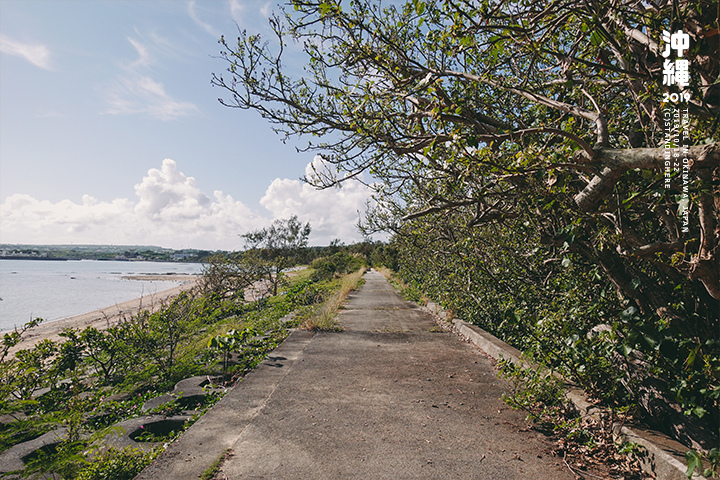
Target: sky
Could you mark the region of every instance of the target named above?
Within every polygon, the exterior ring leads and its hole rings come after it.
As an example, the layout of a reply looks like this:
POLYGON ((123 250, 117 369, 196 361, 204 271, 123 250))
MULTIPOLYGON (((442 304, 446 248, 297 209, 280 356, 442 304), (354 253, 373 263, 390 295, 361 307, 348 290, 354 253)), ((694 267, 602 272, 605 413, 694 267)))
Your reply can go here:
POLYGON ((211 85, 212 73, 224 73, 226 63, 219 57, 219 37, 236 38, 238 29, 269 35, 268 18, 277 8, 274 2, 255 0, 0 0, 0 242, 12 244, 83 244, 154 245, 177 249, 242 250, 241 234, 270 225, 271 221, 295 215, 312 226, 311 245, 325 245, 336 238, 348 244, 363 239, 355 226, 371 194, 360 182, 345 182, 344 187, 319 191, 300 181, 313 162, 320 169, 323 161, 312 152, 298 153, 296 147, 304 145, 304 140, 284 142, 256 112, 222 107, 217 98, 228 98, 224 91, 211 85))

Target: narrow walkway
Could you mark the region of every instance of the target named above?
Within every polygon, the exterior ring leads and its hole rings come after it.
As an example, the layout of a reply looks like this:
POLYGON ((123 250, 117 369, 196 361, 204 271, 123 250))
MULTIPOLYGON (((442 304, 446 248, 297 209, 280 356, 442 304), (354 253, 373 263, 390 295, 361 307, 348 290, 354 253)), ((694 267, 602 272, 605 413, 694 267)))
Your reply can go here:
POLYGON ((574 478, 561 464, 561 460, 551 455, 548 439, 529 429, 522 413, 511 410, 500 399, 503 389, 489 360, 480 351, 449 333, 436 332, 432 319, 411 303, 402 300, 379 272, 368 272, 364 287, 350 298, 340 316, 343 332, 314 333, 295 331, 258 369, 250 374, 137 479, 195 479, 229 447, 230 453, 217 479, 503 479, 561 480, 574 478))

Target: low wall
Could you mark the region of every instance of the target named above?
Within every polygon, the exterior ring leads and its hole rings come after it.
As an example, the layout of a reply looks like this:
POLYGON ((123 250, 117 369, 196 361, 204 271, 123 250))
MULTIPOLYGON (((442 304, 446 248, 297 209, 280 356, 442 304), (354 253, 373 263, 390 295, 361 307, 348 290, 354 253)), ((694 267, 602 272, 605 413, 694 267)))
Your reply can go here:
MULTIPOLYGON (((664 434, 658 432, 619 425, 615 425, 615 432, 623 442, 632 442, 639 445, 645 449, 647 455, 640 459, 643 468, 647 471, 653 472, 658 480, 687 480, 684 454, 688 448, 664 434)), ((496 360, 502 359, 511 360, 515 363, 523 363, 522 354, 519 350, 507 344, 481 328, 456 318, 449 318, 448 314, 437 304, 429 302, 423 309, 444 321, 452 324, 462 336, 496 360)), ((593 415, 593 405, 582 390, 566 382, 567 397, 576 407, 582 415, 593 415)), ((696 474, 692 478, 697 480, 704 478, 696 474)))

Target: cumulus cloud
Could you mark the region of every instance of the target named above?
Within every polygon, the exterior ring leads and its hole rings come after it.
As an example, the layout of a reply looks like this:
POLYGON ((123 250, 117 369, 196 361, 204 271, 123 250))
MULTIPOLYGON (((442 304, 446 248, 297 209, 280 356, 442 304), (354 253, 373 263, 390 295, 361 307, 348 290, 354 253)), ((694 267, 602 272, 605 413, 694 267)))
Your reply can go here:
MULTIPOLYGON (((360 240, 357 228, 358 220, 365 208, 366 203, 370 198, 370 190, 358 181, 345 181, 337 187, 320 190, 302 181, 276 178, 270 185, 260 203, 271 212, 274 218, 286 218, 293 215, 310 222, 313 229, 311 238, 318 244, 328 244, 333 238, 360 240)), ((311 178, 321 172, 326 175, 332 174, 332 167, 317 156, 306 168, 306 177, 311 178)))
POLYGON ((21 57, 37 67, 48 70, 52 70, 51 63, 51 53, 48 47, 42 44, 34 44, 19 42, 4 35, 0 35, 0 51, 11 55, 21 57))
POLYGON ((297 180, 275 179, 267 189, 261 203, 272 215, 260 215, 242 202, 217 190, 210 197, 201 191, 194 178, 184 174, 173 160, 165 159, 159 169, 150 169, 147 174, 135 187, 136 199, 116 199, 107 203, 85 194, 79 203, 68 200, 53 203, 23 194, 11 195, 0 207, 0 225, 4 243, 53 244, 68 243, 130 244, 160 245, 175 248, 192 248, 232 250, 242 248, 242 241, 237 235, 266 226, 276 219, 297 215, 302 222, 310 221, 313 230, 310 241, 315 244, 326 244, 336 237, 348 243, 362 239, 355 227, 358 220, 358 210, 362 210, 370 195, 369 190, 358 182, 349 182, 341 188, 319 191, 297 180))
POLYGON ((178 171, 175 161, 169 159, 165 159, 160 170, 156 169, 151 169, 141 183, 135 186, 135 191, 140 200, 134 209, 142 216, 149 219, 162 221, 167 220, 171 221, 194 218, 201 214, 210 202, 209 197, 199 190, 193 177, 186 177, 182 172, 178 171))
POLYGON ((0 215, 3 234, 3 242, 16 243, 77 243, 79 239, 87 235, 99 243, 123 243, 129 233, 114 228, 113 222, 125 224, 132 209, 132 202, 125 199, 118 199, 111 202, 101 202, 87 195, 83 196, 81 203, 75 203, 67 199, 56 203, 37 199, 27 194, 16 194, 7 198, 0 211, 0 215))

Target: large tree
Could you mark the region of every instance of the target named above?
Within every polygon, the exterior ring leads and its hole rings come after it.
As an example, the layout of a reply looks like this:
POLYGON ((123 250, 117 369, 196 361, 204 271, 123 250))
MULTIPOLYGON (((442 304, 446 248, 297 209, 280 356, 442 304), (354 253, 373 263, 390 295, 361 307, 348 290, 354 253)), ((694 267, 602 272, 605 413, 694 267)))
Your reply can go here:
MULTIPOLYGON (((573 198, 572 208, 585 235, 574 235, 573 249, 601 264, 623 297, 633 299, 642 311, 667 309, 662 293, 651 285, 659 277, 634 288, 632 279, 647 276, 633 266, 635 260, 646 260, 672 284, 685 278, 703 283, 706 295, 720 300, 718 233, 720 144, 716 143, 719 106, 718 12, 711 2, 613 2, 604 0, 537 2, 448 0, 441 2, 414 1, 384 8, 379 2, 356 1, 343 5, 329 0, 297 1, 288 15, 270 21, 277 39, 274 44, 242 31, 235 45, 221 39, 229 74, 215 75, 212 82, 230 92, 223 104, 258 111, 286 134, 321 137, 307 146, 338 167, 338 176, 317 175, 308 180, 325 187, 367 171, 384 182, 380 198, 385 208, 386 227, 433 212, 462 209, 471 213, 467 221, 476 225, 543 209, 542 199, 560 190, 573 198), (678 93, 663 84, 662 32, 683 29, 690 37, 690 101, 682 104, 663 103, 665 93, 678 93), (688 145, 683 155, 690 167, 688 200, 679 204, 683 189, 682 167, 665 177, 666 116, 686 110, 690 122, 674 145, 688 145), (283 61, 288 54, 296 55, 301 48, 307 57, 305 72, 292 79, 283 61), (687 225, 677 211, 687 206, 687 225)), ((564 243, 568 236, 548 225, 547 242, 564 243)))
MULTIPOLYGON (((213 75, 213 83, 226 91, 222 103, 230 107, 256 110, 285 135, 309 137, 308 149, 318 151, 337 171, 320 171, 306 180, 324 188, 368 172, 375 180, 377 207, 367 220, 366 229, 389 229, 405 236, 431 231, 444 242, 424 242, 425 254, 453 255, 452 245, 465 253, 475 231, 491 236, 482 241, 503 242, 502 232, 519 223, 535 232, 525 254, 540 245, 551 263, 573 255, 612 284, 621 301, 617 304, 677 329, 705 359, 715 358, 713 342, 720 340, 720 133, 720 22, 717 1, 557 0, 546 4, 524 0, 463 0, 391 2, 388 7, 374 1, 293 0, 284 16, 271 19, 273 41, 241 31, 236 43, 221 39, 227 73, 213 75), (668 63, 681 52, 667 48, 684 44, 671 40, 681 31, 689 40, 688 49, 680 49, 689 64, 689 86, 682 91, 667 82, 668 63), (304 71, 297 72, 291 67, 302 53, 307 61, 304 71)), ((705 379, 718 375, 717 359, 709 361, 705 379)))

